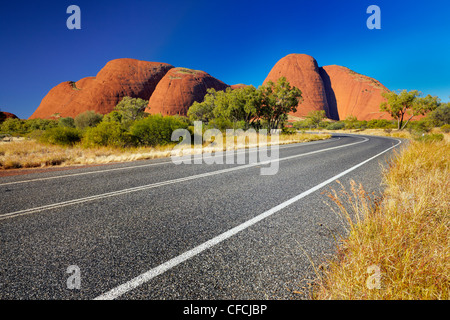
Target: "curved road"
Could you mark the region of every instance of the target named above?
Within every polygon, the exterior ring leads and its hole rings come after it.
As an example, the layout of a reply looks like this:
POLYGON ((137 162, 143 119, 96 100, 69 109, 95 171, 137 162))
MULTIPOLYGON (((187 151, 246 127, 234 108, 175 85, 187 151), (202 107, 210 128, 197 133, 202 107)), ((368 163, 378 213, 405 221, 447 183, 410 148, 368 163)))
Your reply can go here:
POLYGON ((401 140, 371 136, 334 135, 332 140, 281 146, 278 159, 271 162, 236 164, 174 164, 168 159, 162 159, 30 174, 0 178, 0 299, 300 299, 307 298, 307 282, 315 276, 311 262, 317 265, 334 253, 334 237, 343 231, 341 222, 331 210, 325 192, 338 187, 337 179, 346 185, 351 179, 363 184, 368 192, 381 192, 381 167, 394 148, 401 144, 401 140), (261 169, 276 164, 279 170, 273 175, 261 175, 261 169))

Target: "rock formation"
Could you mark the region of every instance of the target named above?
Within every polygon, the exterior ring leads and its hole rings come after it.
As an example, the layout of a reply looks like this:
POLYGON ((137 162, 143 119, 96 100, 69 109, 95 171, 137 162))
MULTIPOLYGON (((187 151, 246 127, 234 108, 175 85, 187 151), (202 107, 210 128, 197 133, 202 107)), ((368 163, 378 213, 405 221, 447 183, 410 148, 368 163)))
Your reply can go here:
POLYGON ((246 87, 250 85, 242 84, 236 84, 229 86, 232 87, 230 88, 234 90, 237 89, 241 89, 246 87))
POLYGON ((11 118, 14 119, 18 119, 18 117, 14 114, 8 112, 2 111, 0 111, 0 123, 7 119, 11 118))
POLYGON ((294 86, 300 89, 302 93, 303 102, 300 103, 297 108, 297 112, 290 114, 294 116, 299 117, 306 116, 309 112, 319 110, 325 110, 328 116, 328 107, 326 91, 321 77, 319 73, 319 69, 316 60, 311 56, 304 54, 290 54, 278 61, 272 69, 262 84, 266 84, 269 80, 275 82, 281 77, 285 77, 292 87, 294 86))
POLYGON ((389 90, 375 79, 359 74, 345 67, 335 65, 320 67, 320 72, 325 86, 330 114, 330 118, 337 120, 344 120, 349 116, 355 116, 360 120, 383 119, 390 119, 390 116, 384 112, 380 112, 380 104, 385 100, 381 94, 389 90))
POLYGON ((125 96, 129 96, 135 98, 149 99, 155 89, 157 84, 163 77, 173 66, 165 63, 151 62, 141 61, 133 59, 117 59, 108 62, 100 71, 96 77, 88 77, 75 82, 70 81, 61 83, 55 87, 44 97, 39 106, 30 118, 50 118, 57 114, 62 117, 73 117, 85 111, 90 110, 103 114, 111 112, 119 101, 125 96))
MULTIPOLYGON (((30 118, 51 118, 58 115, 62 117, 74 117, 88 109, 104 114, 111 112, 119 101, 125 96, 150 100, 146 112, 165 115, 186 115, 189 107, 196 101, 201 102, 208 89, 224 90, 229 87, 233 89, 245 88, 245 84, 237 84, 230 86, 202 71, 183 68, 175 68, 170 64, 129 59, 117 59, 108 62, 95 77, 86 77, 76 82, 70 81, 64 82, 52 88, 42 100, 40 105, 30 118)), ((342 121, 350 115, 356 116, 359 120, 381 119, 389 119, 389 114, 379 112, 379 107, 384 98, 380 95, 388 89, 375 79, 359 74, 345 67, 333 65, 319 68, 315 58, 305 54, 290 54, 278 61, 265 79, 264 85, 270 80, 274 82, 283 76, 294 86, 301 90, 303 101, 297 106, 297 111, 290 114, 294 118, 301 118, 316 110, 324 110, 329 118, 342 121)))
POLYGON ((224 90, 229 86, 205 72, 201 71, 184 68, 173 68, 161 79, 156 88, 149 101, 148 107, 145 111, 152 114, 173 115, 186 115, 189 108, 194 102, 202 102, 209 88, 213 88, 216 90, 224 90))

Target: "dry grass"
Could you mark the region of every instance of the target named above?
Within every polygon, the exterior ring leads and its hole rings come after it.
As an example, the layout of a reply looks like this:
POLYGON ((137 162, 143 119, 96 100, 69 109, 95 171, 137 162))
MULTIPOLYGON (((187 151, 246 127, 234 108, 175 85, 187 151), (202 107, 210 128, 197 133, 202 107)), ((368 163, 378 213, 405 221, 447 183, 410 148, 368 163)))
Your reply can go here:
MULTIPOLYGON (((367 135, 382 136, 395 138, 412 139, 417 138, 417 136, 406 130, 401 130, 401 131, 394 129, 368 129, 360 130, 362 129, 332 130, 327 130, 319 130, 320 132, 329 133, 343 133, 356 134, 367 135)), ((445 141, 450 142, 450 134, 444 132, 439 128, 434 128, 430 130, 429 134, 442 134, 445 141)))
POLYGON ((411 139, 413 136, 408 131, 404 130, 400 131, 395 129, 391 130, 387 129, 363 129, 365 130, 357 129, 335 130, 328 130, 322 129, 324 130, 320 130, 321 132, 332 133, 344 133, 355 134, 370 135, 381 136, 397 138, 411 139))
POLYGON ((351 190, 347 192, 343 187, 339 192, 333 191, 330 195, 337 213, 345 222, 348 227, 348 236, 340 240, 337 257, 329 263, 323 272, 319 274, 313 299, 425 299, 450 299, 450 218, 449 214, 450 200, 450 175, 449 166, 450 144, 445 141, 423 143, 412 141, 409 146, 397 154, 384 174, 384 180, 387 186, 381 201, 375 203, 361 187, 352 182, 351 190))
MULTIPOLYGON (((0 169, 33 168, 40 167, 76 165, 99 164, 140 160, 170 157, 175 144, 170 144, 165 146, 132 148, 114 148, 108 147, 88 148, 84 148, 80 146, 70 147, 65 147, 43 144, 33 140, 20 140, 18 141, 6 142, 0 143, 0 169)), ((320 135, 302 134, 297 134, 293 135, 280 135, 279 144, 283 144, 303 142, 327 139, 332 136, 325 134, 320 135)), ((208 141, 204 146, 203 152, 211 152, 226 150, 226 143, 221 146, 211 146, 208 141)), ((253 147, 257 145, 246 145, 241 143, 232 147, 235 149, 239 149, 247 147, 253 147)), ((191 147, 184 149, 184 154, 189 154, 194 152, 191 147)))

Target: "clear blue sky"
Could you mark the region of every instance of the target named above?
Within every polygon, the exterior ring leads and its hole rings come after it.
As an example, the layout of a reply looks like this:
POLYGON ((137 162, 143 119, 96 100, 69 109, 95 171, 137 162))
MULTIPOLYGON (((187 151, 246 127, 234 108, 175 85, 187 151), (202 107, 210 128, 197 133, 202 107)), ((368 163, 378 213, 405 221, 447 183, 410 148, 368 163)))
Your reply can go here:
POLYGON ((426 94, 438 95, 444 102, 450 99, 450 1, 415 1, 355 0, 337 1, 297 0, 293 1, 235 0, 220 1, 214 0, 138 0, 116 1, 93 0, 42 1, 2 1, 0 8, 0 109, 14 113, 23 118, 28 118, 51 88, 64 81, 76 81, 87 76, 94 76, 110 59, 129 58, 170 63, 175 66, 203 70, 228 84, 244 83, 259 86, 275 63, 289 53, 304 53, 314 56, 320 66, 334 64, 346 66, 357 72, 373 77, 392 90, 405 89, 417 89, 426 94), (370 30, 366 27, 367 7, 374 4, 381 8, 381 30, 370 30), (73 3, 81 8, 81 30, 67 30, 67 7, 73 3))

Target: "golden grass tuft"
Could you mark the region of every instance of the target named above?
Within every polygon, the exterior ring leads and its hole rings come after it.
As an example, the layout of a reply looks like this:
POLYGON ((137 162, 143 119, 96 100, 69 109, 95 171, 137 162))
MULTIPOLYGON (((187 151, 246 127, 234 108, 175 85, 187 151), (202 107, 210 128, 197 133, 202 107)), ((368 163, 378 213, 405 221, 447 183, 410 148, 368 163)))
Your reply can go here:
POLYGON ((349 232, 348 237, 340 239, 337 257, 329 263, 323 273, 319 274, 313 298, 318 299, 387 299, 391 300, 409 299, 450 299, 450 293, 450 211, 450 175, 449 166, 450 144, 445 141, 431 142, 413 142, 408 147, 397 153, 384 173, 384 180, 387 186, 381 202, 373 201, 363 188, 353 182, 349 193, 343 188, 338 192, 332 191, 330 195, 337 213, 345 220, 349 232), (373 286, 375 271, 369 267, 378 268, 377 278, 378 288, 373 286))

